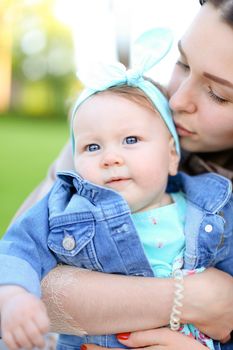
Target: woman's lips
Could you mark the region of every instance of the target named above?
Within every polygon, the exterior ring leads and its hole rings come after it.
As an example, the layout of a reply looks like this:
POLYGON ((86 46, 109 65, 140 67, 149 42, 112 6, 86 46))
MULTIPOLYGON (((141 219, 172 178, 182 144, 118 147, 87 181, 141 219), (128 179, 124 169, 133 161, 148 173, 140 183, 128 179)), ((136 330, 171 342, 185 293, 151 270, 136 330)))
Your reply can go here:
POLYGON ((175 124, 177 132, 179 136, 190 136, 195 134, 195 133, 190 131, 179 124, 175 124))

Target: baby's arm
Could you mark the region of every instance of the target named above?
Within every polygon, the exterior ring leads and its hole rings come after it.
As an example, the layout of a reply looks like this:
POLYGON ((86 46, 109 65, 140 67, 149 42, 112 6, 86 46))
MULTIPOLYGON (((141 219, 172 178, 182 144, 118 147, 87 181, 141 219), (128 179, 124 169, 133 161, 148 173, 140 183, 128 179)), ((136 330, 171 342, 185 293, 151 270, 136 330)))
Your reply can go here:
POLYGON ((43 335, 49 331, 49 318, 48 318, 45 306, 41 300, 21 287, 17 286, 0 286, 0 301, 1 323, 1 327, 2 339, 10 350, 14 350, 22 348, 27 349, 32 349, 33 347, 37 347, 41 348, 45 346, 43 335))
POLYGON ((41 291, 40 284, 41 276, 45 274, 57 264, 55 257, 48 249, 47 244, 48 227, 47 198, 45 198, 29 211, 26 216, 21 216, 9 229, 1 240, 0 245, 0 305, 2 336, 9 349, 15 350, 19 348, 31 349, 33 347, 43 345, 43 334, 48 331, 49 322, 45 307, 40 299, 41 291))

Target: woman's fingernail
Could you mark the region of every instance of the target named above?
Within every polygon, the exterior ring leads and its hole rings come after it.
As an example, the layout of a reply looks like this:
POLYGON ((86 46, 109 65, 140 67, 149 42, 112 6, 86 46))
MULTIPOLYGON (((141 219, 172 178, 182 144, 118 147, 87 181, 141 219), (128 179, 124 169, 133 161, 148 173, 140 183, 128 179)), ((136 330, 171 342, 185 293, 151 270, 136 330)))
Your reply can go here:
POLYGON ((87 346, 83 344, 82 344, 80 348, 82 350, 87 350, 87 346))
POLYGON ((124 333, 119 333, 115 336, 119 339, 122 340, 127 340, 129 337, 131 333, 130 332, 126 332, 124 333))

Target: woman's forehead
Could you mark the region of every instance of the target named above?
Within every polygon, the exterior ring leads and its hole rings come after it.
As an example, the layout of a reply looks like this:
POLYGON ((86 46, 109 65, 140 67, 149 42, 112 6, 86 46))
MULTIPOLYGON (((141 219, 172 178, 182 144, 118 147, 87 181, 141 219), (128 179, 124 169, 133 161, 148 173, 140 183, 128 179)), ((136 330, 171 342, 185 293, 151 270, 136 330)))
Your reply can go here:
POLYGON ((194 20, 181 39, 181 46, 189 63, 194 62, 198 62, 199 65, 202 65, 203 69, 213 69, 214 73, 223 74, 223 78, 233 80, 233 28, 221 19, 221 11, 208 4, 202 7, 194 20))

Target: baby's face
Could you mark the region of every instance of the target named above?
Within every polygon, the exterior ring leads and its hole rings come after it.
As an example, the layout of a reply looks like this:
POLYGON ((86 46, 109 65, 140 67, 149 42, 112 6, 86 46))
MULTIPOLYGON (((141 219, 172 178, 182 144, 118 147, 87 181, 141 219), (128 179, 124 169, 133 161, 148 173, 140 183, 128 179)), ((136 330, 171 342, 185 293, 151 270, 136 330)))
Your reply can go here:
POLYGON ((125 98, 111 93, 103 93, 93 96, 80 106, 74 121, 75 153, 75 169, 84 178, 96 184, 113 189, 121 194, 128 203, 133 212, 141 211, 163 205, 168 174, 175 174, 177 170, 178 157, 171 137, 161 117, 155 112, 125 98))

